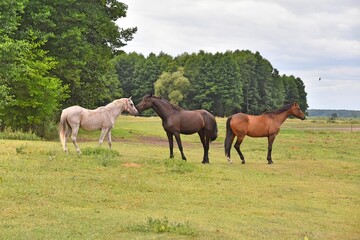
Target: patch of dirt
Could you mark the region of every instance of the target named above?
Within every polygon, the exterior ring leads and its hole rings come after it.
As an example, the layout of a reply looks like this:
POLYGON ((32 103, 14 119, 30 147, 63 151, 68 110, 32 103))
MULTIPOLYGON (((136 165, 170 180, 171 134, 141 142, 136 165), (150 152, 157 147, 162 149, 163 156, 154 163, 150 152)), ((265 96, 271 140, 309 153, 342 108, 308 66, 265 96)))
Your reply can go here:
MULTIPOLYGON (((112 136, 112 142, 139 142, 147 144, 164 145, 168 145, 168 140, 165 138, 160 137, 156 136, 137 136, 139 137, 129 139, 129 138, 118 137, 112 136)), ((82 137, 78 137, 77 140, 78 143, 85 142, 96 142, 99 140, 97 139, 93 139, 82 137)), ((103 144, 107 144, 107 140, 105 137, 103 144)), ((69 137, 68 140, 69 143, 71 141, 69 137)), ((174 138, 174 142, 176 143, 175 140, 174 138)))
MULTIPOLYGON (((125 142, 129 143, 133 142, 140 143, 155 145, 164 146, 169 146, 169 144, 167 138, 156 136, 138 136, 135 138, 128 138, 118 137, 112 136, 112 143, 120 142, 125 142)), ((192 146, 198 147, 196 146, 202 147, 200 140, 199 138, 197 142, 186 142, 182 139, 182 143, 184 147, 194 147, 192 146)), ((78 143, 85 142, 97 142, 97 139, 93 139, 78 137, 77 140, 78 143)), ((221 142, 216 141, 210 143, 210 149, 211 147, 212 146, 221 146, 224 144, 221 142)), ((174 139, 174 148, 177 148, 177 144, 175 138, 174 139)), ((104 139, 103 145, 107 145, 107 139, 104 139)), ((68 143, 72 141, 68 139, 68 143)))
POLYGON ((168 141, 167 139, 155 136, 142 136, 140 137, 141 136, 137 137, 137 139, 140 143, 141 142, 148 144, 152 144, 164 146, 168 146, 168 141))

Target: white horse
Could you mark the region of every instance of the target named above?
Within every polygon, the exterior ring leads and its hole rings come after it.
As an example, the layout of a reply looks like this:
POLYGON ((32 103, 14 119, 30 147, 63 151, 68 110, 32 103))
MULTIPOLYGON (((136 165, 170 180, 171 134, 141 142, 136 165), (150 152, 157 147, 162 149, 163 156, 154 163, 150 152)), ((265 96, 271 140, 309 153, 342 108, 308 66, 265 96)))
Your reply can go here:
POLYGON ((101 129, 101 132, 99 140, 99 146, 103 141, 106 134, 107 136, 109 146, 111 150, 111 130, 114 126, 115 121, 118 116, 124 111, 136 116, 138 112, 132 101, 130 96, 130 98, 123 98, 115 100, 111 103, 105 106, 100 107, 94 110, 90 110, 79 106, 72 106, 62 110, 61 119, 60 117, 59 136, 64 150, 67 154, 68 150, 66 145, 66 141, 71 129, 71 138, 74 145, 78 153, 81 154, 81 152, 76 142, 76 138, 80 127, 85 130, 89 131, 101 129))

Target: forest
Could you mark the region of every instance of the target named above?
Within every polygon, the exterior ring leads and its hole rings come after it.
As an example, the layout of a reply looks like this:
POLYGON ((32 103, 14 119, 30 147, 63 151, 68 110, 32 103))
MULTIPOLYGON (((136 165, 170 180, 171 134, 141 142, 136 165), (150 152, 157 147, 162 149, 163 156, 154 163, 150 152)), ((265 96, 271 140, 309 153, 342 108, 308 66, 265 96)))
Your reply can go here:
POLYGON ((114 58, 116 73, 121 85, 122 94, 126 96, 132 96, 136 102, 141 100, 143 94, 152 93, 164 97, 176 104, 188 109, 205 109, 217 116, 227 116, 240 111, 252 114, 258 114, 279 108, 287 103, 298 102, 304 111, 308 108, 304 83, 301 79, 293 76, 279 75, 279 71, 272 67, 271 63, 262 57, 259 52, 253 53, 247 50, 236 50, 223 53, 209 53, 202 51, 190 54, 186 53, 175 57, 162 53, 158 55, 152 54, 146 57, 136 53, 124 53, 114 58))
POLYGON ((106 104, 117 98, 132 96, 135 103, 139 102, 143 95, 150 93, 161 96, 186 109, 205 109, 217 116, 226 116, 239 111, 254 114, 276 109, 287 103, 297 101, 304 111, 308 108, 304 83, 299 77, 283 75, 258 53, 244 50, 210 53, 200 50, 196 53, 184 53, 175 57, 164 53, 144 55, 135 52, 125 53, 121 48, 130 43, 137 31, 137 27, 121 28, 121 18, 126 17, 128 6, 116 0, 76 0, 2 0, 0 4, 0 102, 0 129, 9 128, 16 130, 32 131, 41 136, 46 136, 49 126, 56 128, 61 109, 73 105, 80 105, 87 108, 95 108, 106 104))

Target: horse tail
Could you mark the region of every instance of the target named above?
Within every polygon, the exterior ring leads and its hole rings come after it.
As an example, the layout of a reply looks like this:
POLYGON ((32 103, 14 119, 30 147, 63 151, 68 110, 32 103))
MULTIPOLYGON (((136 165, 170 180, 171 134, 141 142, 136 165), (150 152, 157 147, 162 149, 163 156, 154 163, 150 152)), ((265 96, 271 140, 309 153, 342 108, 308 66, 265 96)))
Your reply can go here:
POLYGON ((214 116, 210 113, 204 110, 202 114, 205 122, 205 128, 208 132, 210 136, 210 141, 215 141, 217 137, 218 133, 218 129, 216 120, 214 116))
POLYGON ((66 114, 63 110, 60 118, 59 129, 59 135, 60 141, 63 147, 64 151, 66 151, 66 144, 65 146, 66 140, 66 136, 65 136, 67 129, 68 125, 66 117, 66 114))
POLYGON ((226 137, 224 143, 225 154, 228 158, 230 155, 230 153, 232 142, 234 138, 234 134, 230 126, 230 123, 232 119, 232 116, 231 116, 227 119, 226 126, 226 137))
POLYGON ((218 133, 218 130, 217 123, 214 117, 211 119, 213 119, 212 123, 213 127, 212 125, 211 137, 210 140, 213 141, 215 141, 217 137, 218 133))

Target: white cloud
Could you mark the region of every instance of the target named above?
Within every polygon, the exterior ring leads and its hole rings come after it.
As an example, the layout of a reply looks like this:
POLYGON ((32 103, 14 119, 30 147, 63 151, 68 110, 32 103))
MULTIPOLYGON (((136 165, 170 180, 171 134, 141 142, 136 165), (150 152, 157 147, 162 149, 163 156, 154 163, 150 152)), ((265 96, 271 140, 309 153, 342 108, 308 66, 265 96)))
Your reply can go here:
MULTIPOLYGON (((357 89, 360 84, 360 6, 357 1, 349 0, 306 0, 298 1, 276 0, 248 1, 236 0, 185 0, 181 1, 169 0, 139 0, 135 1, 125 0, 129 7, 127 17, 117 23, 122 27, 138 26, 138 30, 133 41, 129 42, 124 51, 134 51, 145 54, 164 52, 175 56, 184 52, 197 52, 201 50, 212 52, 241 49, 248 49, 254 52, 258 51, 274 65, 281 73, 292 74, 303 79, 307 88, 310 108, 318 108, 322 99, 327 98, 327 91, 320 91, 312 85, 311 81, 321 75, 333 84, 337 83, 344 93, 340 99, 346 99, 355 98, 352 109, 360 109, 360 94, 343 90, 349 85, 343 81, 351 81, 352 89, 357 89), (318 99, 314 94, 323 94, 318 99)), ((330 100, 324 102, 330 109, 333 105, 330 100)), ((346 104, 343 108, 350 106, 346 104)))

